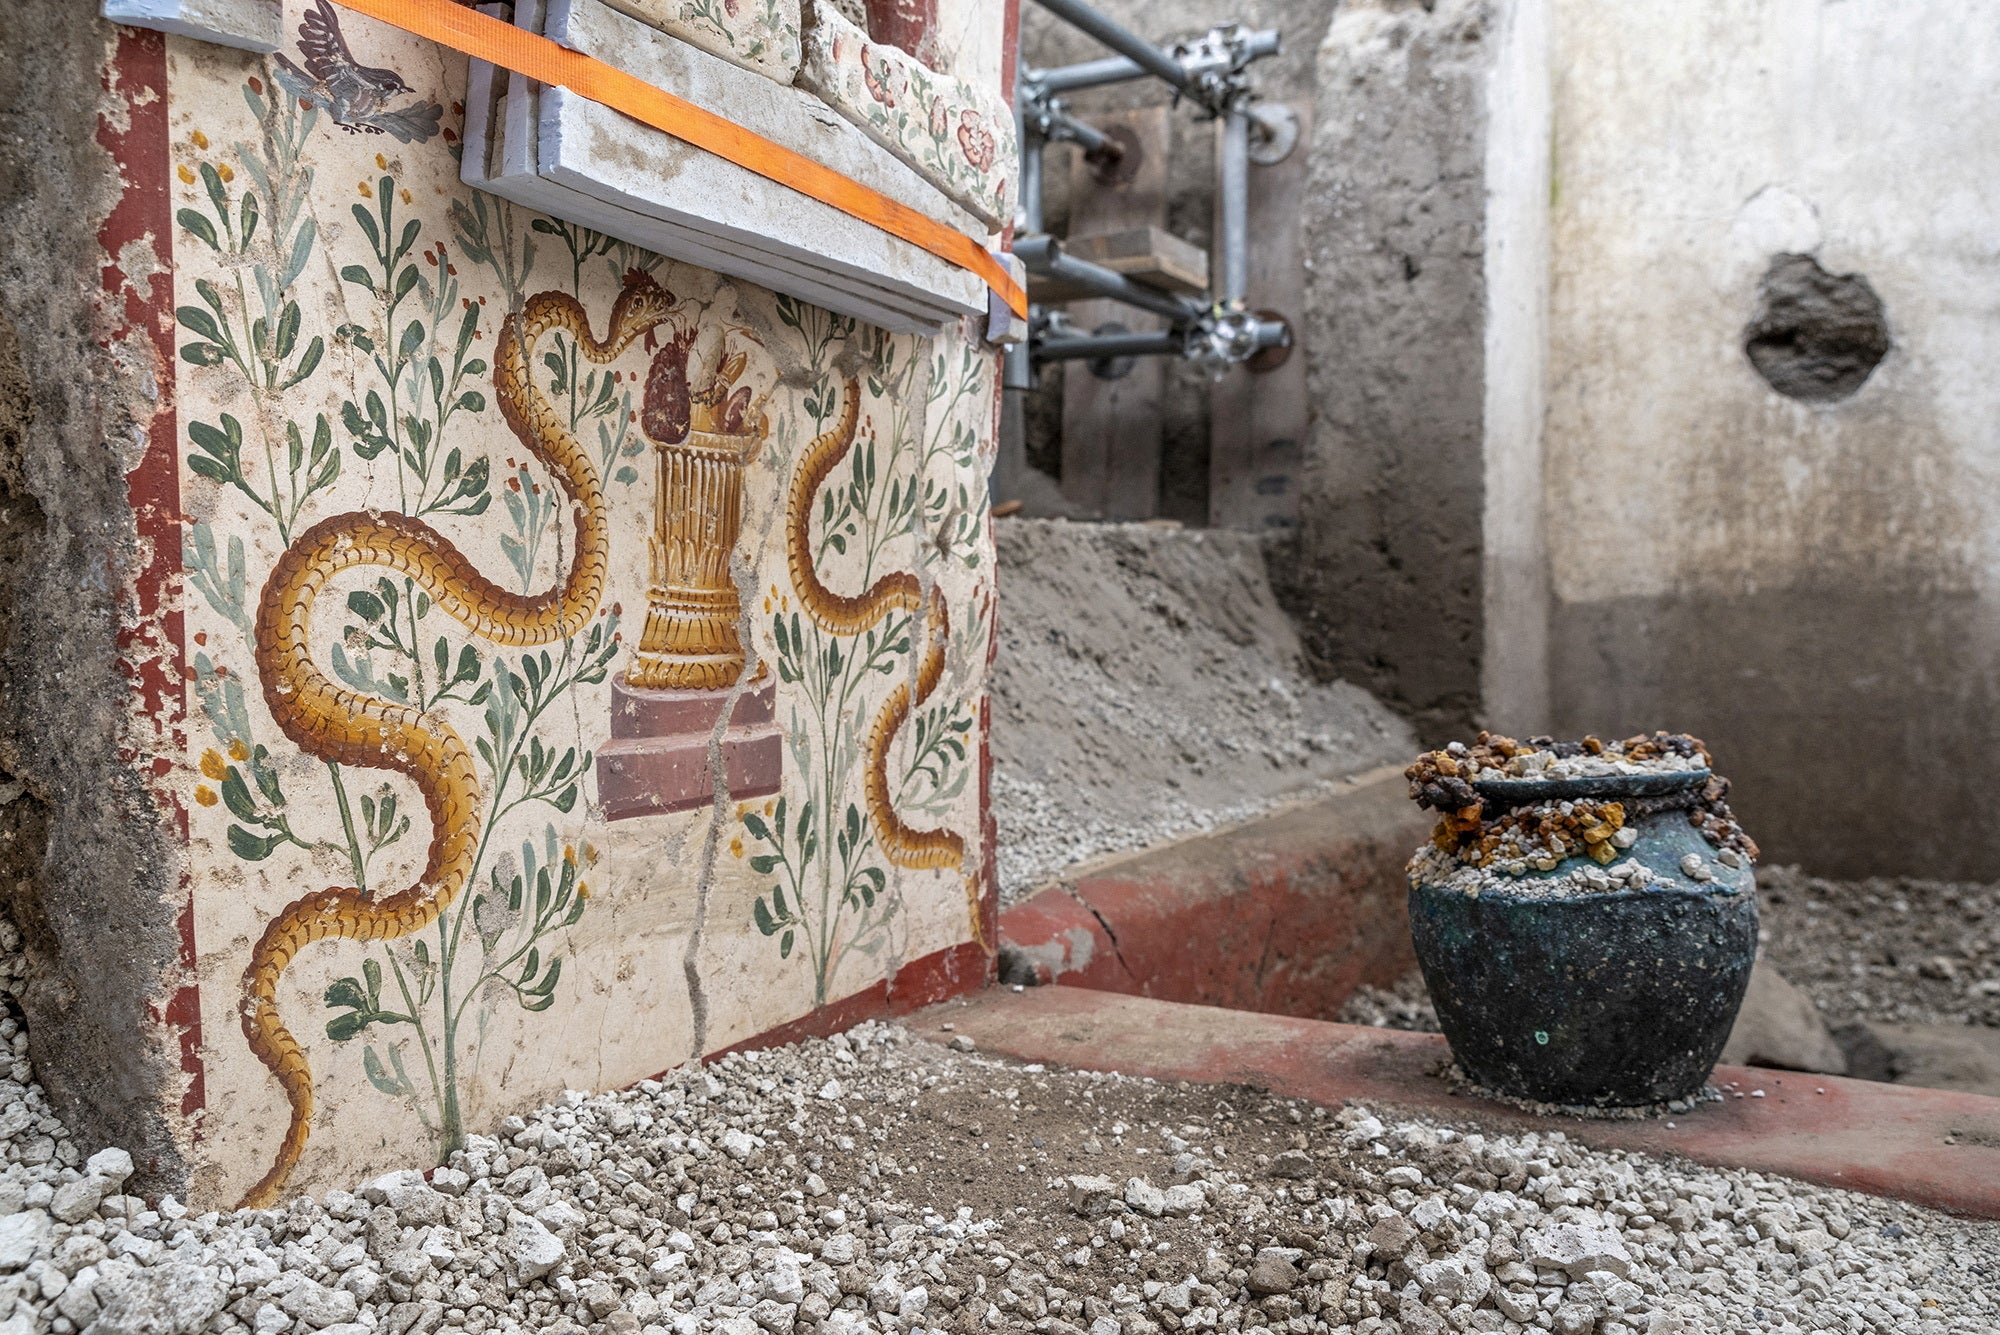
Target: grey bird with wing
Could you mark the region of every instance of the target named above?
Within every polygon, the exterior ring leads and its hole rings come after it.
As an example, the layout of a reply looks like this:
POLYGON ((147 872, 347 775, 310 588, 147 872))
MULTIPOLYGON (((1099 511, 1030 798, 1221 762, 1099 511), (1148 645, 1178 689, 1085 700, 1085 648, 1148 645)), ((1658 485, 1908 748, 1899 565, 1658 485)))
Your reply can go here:
POLYGON ((349 47, 328 0, 316 0, 299 25, 299 48, 303 69, 282 53, 276 54, 276 78, 288 92, 327 111, 335 122, 351 133, 389 134, 402 142, 423 143, 438 132, 443 109, 436 100, 422 100, 391 110, 389 100, 415 91, 393 70, 359 64, 349 47))

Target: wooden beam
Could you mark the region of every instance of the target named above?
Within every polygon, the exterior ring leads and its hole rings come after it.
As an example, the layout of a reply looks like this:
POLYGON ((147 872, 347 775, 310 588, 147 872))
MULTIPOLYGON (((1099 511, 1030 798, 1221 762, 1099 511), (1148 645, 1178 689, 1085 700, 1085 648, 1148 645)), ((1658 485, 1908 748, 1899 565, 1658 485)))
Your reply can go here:
MULTIPOLYGON (((1146 226, 1115 233, 1073 238, 1064 244, 1068 255, 1105 267, 1136 281, 1170 292, 1197 296, 1205 290, 1210 262, 1207 251, 1156 226, 1146 226)), ((1060 280, 1030 277, 1029 292, 1031 300, 1049 305, 1086 298, 1086 291, 1060 280)))

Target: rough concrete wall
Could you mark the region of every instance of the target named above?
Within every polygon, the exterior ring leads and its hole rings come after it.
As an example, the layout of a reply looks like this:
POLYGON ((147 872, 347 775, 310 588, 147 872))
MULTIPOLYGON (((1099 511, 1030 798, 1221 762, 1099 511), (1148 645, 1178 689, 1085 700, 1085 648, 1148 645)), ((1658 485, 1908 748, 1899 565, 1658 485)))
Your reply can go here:
MULTIPOLYGON (((1564 732, 1670 726, 1704 734, 1737 784, 1737 809, 1771 856, 1833 875, 1897 872, 1953 877, 2000 876, 2000 827, 1984 817, 2000 768, 1992 743, 2000 716, 2000 568, 2000 275, 1993 220, 2000 215, 2000 34, 1987 11, 1951 3, 1826 5, 1813 0, 1651 0, 1614 7, 1559 0, 1555 26, 1554 268, 1547 458, 1554 615, 1551 635, 1552 707, 1564 732), (1811 254, 1829 275, 1861 274, 1885 308, 1890 351, 1851 397, 1805 401, 1779 394, 1745 355, 1775 260, 1811 254)), ((1797 330, 1782 342, 1865 349, 1867 330, 1797 330)))
MULTIPOLYGON (((1252 28, 1277 28, 1284 34, 1284 50, 1252 67, 1256 89, 1271 100, 1311 100, 1315 94, 1315 57, 1335 7, 1329 0, 1101 0, 1096 9, 1156 43, 1203 33, 1220 22, 1239 21, 1252 28)), ((1176 363, 1170 370, 1163 406, 1164 422, 1159 514, 1193 524, 1208 522, 1209 381, 1200 369, 1176 363)), ((1204 248, 1210 241, 1215 180, 1215 125, 1182 108, 1172 119, 1168 228, 1204 248)), ((1021 41, 1024 61, 1033 66, 1051 66, 1098 58, 1107 52, 1093 40, 1032 4, 1023 7, 1021 41)), ((1063 368, 1049 368, 1031 402, 1028 426, 1029 457, 1050 471, 1058 464, 1063 368)), ((1067 100, 1078 114, 1167 103, 1166 86, 1150 80, 1075 93, 1067 100)), ((1061 236, 1067 225, 1069 161, 1073 148, 1050 152, 1045 211, 1052 231, 1061 236)))
POLYGON ((1298 638, 1271 594, 1256 538, 1228 531, 1024 519, 1000 521, 996 533, 1000 578, 999 650, 992 677, 995 815, 1000 828, 1002 896, 1012 897, 1090 857, 1153 844, 1254 815, 1331 779, 1407 758, 1414 746, 1407 726, 1365 692, 1344 682, 1317 684, 1303 673, 1298 638))
POLYGON ((1318 53, 1319 94, 1306 223, 1311 267, 1306 330, 1315 421, 1306 452, 1299 533, 1272 554, 1272 577, 1319 672, 1352 680, 1407 714, 1427 741, 1470 729, 1478 711, 1482 654, 1482 548, 1484 380, 1484 94, 1492 59, 1488 10, 1480 0, 1375 0, 1341 7, 1318 53))
MULTIPOLYGON (((149 237, 130 236, 107 258, 98 233, 121 200, 118 170, 100 137, 142 136, 157 97, 135 119, 123 99, 147 91, 103 79, 114 31, 73 0, 27 0, 0 8, 0 51, 0 278, 0 903, 22 926, 29 960, 24 998, 38 1077, 81 1141, 130 1146, 151 1189, 180 1189, 183 1173, 168 1118, 180 1095, 178 1061, 155 1008, 176 986, 181 865, 171 812, 132 758, 175 723, 169 715, 146 720, 132 690, 146 669, 123 659, 120 637, 136 615, 134 581, 151 556, 140 540, 125 474, 142 456, 162 383, 147 329, 127 323, 126 296, 146 297, 156 277, 149 237)), ((139 45, 157 57, 157 37, 139 45)))

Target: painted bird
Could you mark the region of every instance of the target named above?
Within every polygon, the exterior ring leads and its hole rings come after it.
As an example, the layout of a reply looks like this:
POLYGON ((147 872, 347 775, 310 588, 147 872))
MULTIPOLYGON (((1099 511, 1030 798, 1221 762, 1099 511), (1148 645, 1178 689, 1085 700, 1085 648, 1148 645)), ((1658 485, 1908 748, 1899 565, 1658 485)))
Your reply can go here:
POLYGON ((342 33, 336 15, 327 0, 315 0, 299 26, 299 50, 304 63, 303 70, 282 53, 276 54, 276 77, 288 92, 327 111, 335 122, 351 133, 390 134, 403 143, 423 143, 438 132, 443 107, 432 99, 391 110, 387 104, 392 97, 415 92, 394 70, 358 64, 342 33))

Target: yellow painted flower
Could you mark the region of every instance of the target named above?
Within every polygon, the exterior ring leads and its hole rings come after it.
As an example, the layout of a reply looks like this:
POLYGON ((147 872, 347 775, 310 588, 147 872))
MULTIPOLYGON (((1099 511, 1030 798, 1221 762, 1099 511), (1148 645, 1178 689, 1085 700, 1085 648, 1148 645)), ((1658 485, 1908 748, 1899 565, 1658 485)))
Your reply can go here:
POLYGON ((413 196, 411 191, 404 187, 400 192, 400 196, 403 202, 407 205, 413 204, 413 196))
POLYGON ((232 739, 229 748, 230 759, 240 762, 250 759, 250 751, 246 744, 240 739, 232 739))
POLYGON ((182 164, 177 167, 176 174, 183 184, 193 185, 196 179, 195 174, 187 165, 182 164))
POLYGON ((191 135, 191 141, 198 150, 206 150, 210 145, 210 141, 202 131, 195 129, 191 135))
POLYGON ((199 763, 200 772, 206 777, 219 782, 226 778, 227 770, 222 757, 214 748, 204 750, 199 763))
POLYGON ((744 850, 741 837, 732 838, 729 846, 732 856, 741 859, 744 854, 744 850))
POLYGON ((375 158, 378 169, 387 170, 388 166, 388 162, 384 154, 378 153, 375 158))
POLYGON ((372 187, 364 181, 359 183, 359 193, 365 198, 370 199, 374 199, 374 193, 372 187))
POLYGON ((211 807, 217 804, 218 798, 217 793, 206 785, 199 785, 195 791, 195 798, 198 804, 205 807, 211 807))
POLYGON ((590 898, 591 892, 590 887, 587 882, 579 882, 577 888, 577 894, 580 899, 586 900, 590 898))
POLYGON ((217 163, 216 166, 217 173, 223 182, 227 183, 233 180, 233 170, 227 163, 217 163))

